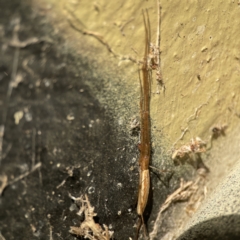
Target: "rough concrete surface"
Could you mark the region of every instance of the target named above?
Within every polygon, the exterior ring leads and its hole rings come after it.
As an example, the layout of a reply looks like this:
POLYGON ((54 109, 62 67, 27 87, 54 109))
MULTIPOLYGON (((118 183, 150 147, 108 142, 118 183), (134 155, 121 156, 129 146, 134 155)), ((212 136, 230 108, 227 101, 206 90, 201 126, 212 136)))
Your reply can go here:
MULTIPOLYGON (((84 220, 83 214, 77 215, 80 206, 72 200, 86 194, 97 215, 94 220, 101 225, 105 224, 117 240, 135 238, 137 220, 136 207, 138 187, 138 132, 133 132, 133 128, 139 119, 139 107, 140 91, 138 70, 142 62, 144 50, 144 28, 142 10, 148 9, 152 44, 156 41, 158 22, 157 1, 137 1, 39 0, 13 1, 0 0, 0 183, 0 239, 81 239, 69 232, 71 226, 78 227, 84 220)), ((215 239, 238 239, 239 235, 239 157, 239 132, 240 110, 239 105, 240 83, 240 39, 239 23, 240 5, 238 1, 170 1, 162 0, 161 5, 160 41, 162 85, 157 85, 154 70, 152 76, 151 109, 152 156, 151 189, 145 216, 150 239, 215 239), (206 144, 206 152, 192 155, 185 165, 174 166, 172 156, 174 152, 184 146, 193 148, 193 141, 199 136, 206 144)), ((142 230, 139 239, 145 239, 142 230)))

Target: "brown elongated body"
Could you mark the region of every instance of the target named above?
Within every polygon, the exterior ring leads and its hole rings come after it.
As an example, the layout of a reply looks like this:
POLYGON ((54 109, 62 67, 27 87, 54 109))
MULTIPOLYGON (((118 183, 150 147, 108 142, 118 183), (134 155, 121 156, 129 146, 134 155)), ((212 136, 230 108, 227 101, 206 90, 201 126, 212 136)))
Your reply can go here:
POLYGON ((139 158, 140 172, 138 200, 137 209, 137 213, 140 218, 140 223, 137 232, 136 240, 138 237, 138 233, 141 227, 144 222, 143 216, 145 208, 147 204, 149 193, 150 184, 149 165, 151 154, 151 146, 150 123, 150 95, 151 89, 150 85, 151 85, 150 79, 151 79, 149 66, 150 40, 151 36, 150 35, 150 26, 148 14, 147 9, 146 12, 147 20, 143 11, 143 17, 145 29, 145 50, 143 62, 141 70, 142 75, 140 80, 141 88, 140 110, 141 112, 141 142, 139 146, 140 154, 139 158))

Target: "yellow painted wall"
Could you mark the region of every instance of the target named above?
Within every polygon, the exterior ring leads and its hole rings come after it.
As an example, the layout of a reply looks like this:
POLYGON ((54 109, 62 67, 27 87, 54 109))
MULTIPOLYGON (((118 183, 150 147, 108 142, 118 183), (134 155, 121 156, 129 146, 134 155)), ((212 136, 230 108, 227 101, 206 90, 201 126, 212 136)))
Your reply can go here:
MULTIPOLYGON (((176 1, 172 2, 166 1, 161 1, 162 11, 161 42, 161 57, 163 78, 166 89, 165 94, 156 94, 156 85, 153 77, 151 116, 158 130, 162 131, 169 143, 174 143, 181 134, 181 129, 189 128, 188 139, 194 136, 199 136, 205 139, 209 136, 209 129, 212 125, 220 123, 228 124, 231 129, 237 122, 229 108, 240 112, 238 105, 240 65, 239 21, 240 5, 235 1, 176 1), (194 117, 197 108, 197 113, 194 117)), ((142 9, 148 8, 150 18, 152 37, 152 41, 155 42, 157 27, 157 6, 156 1, 116 1, 57 1, 53 1, 44 6, 48 9, 46 16, 51 18, 56 23, 56 29, 64 32, 63 37, 70 41, 72 49, 76 47, 77 52, 85 54, 89 59, 96 58, 100 62, 105 61, 110 72, 121 73, 126 76, 124 80, 129 92, 138 92, 138 76, 137 72, 138 66, 131 61, 121 60, 125 57, 130 57, 139 61, 143 58, 144 44, 144 28, 142 16, 142 9), (118 56, 116 57, 108 51, 106 47, 94 37, 77 32, 70 27, 66 19, 71 19, 72 23, 80 29, 94 32, 100 34, 118 56), (96 53, 91 50, 91 46, 100 50, 96 53), (70 13, 74 14, 75 18, 70 13)))

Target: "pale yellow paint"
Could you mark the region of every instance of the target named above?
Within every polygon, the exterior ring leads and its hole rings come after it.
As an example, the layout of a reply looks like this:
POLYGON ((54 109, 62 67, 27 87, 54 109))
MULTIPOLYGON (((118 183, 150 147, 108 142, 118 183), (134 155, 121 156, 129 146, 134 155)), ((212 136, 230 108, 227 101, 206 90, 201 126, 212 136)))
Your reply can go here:
MULTIPOLYGON (((225 123, 231 126, 234 122, 234 118, 228 109, 238 102, 237 96, 240 89, 240 65, 239 56, 240 52, 239 33, 239 18, 240 8, 236 2, 230 1, 224 1, 220 2, 212 1, 187 1, 175 1, 172 5, 162 3, 163 7, 162 40, 162 70, 166 87, 166 92, 165 97, 156 95, 153 99, 153 116, 160 120, 159 127, 165 127, 164 134, 173 140, 178 138, 181 132, 181 126, 184 130, 187 126, 190 131, 186 139, 195 136, 199 136, 205 139, 209 136, 209 126, 219 123, 225 123), (195 109, 200 107, 202 106, 195 120, 189 122, 190 116, 195 113, 195 109)), ((239 120, 235 118, 235 124, 239 120)))
MULTIPOLYGON (((212 125, 222 123, 228 124, 230 128, 235 125, 238 120, 234 115, 233 111, 239 112, 238 103, 238 97, 240 89, 240 45, 239 41, 240 7, 236 1, 225 1, 217 2, 213 0, 197 1, 161 1, 162 11, 161 42, 161 63, 163 78, 166 88, 165 94, 154 94, 156 90, 155 76, 153 72, 153 80, 151 112, 152 121, 157 131, 152 131, 156 142, 160 130, 170 148, 181 135, 183 129, 189 129, 184 138, 183 142, 187 142, 191 137, 198 136, 206 140, 209 135, 209 129, 212 125), (231 113, 227 108, 235 108, 231 113), (195 116, 196 109, 200 109, 195 116)), ((63 31, 63 37, 68 40, 71 47, 81 54, 85 54, 89 59, 96 58, 100 62, 105 61, 109 72, 113 74, 120 71, 124 77, 128 91, 137 94, 139 90, 138 83, 137 65, 133 62, 119 59, 130 56, 138 61, 142 59, 144 47, 144 28, 142 16, 142 9, 148 8, 151 24, 152 42, 155 42, 157 27, 157 1, 95 1, 84 0, 60 1, 51 0, 44 6, 49 9, 47 16, 54 21, 57 31, 63 31), (74 31, 69 25, 67 18, 71 19, 75 26, 83 30, 92 31, 100 34, 118 56, 114 57, 103 44, 93 37, 74 31), (91 45, 99 50, 96 57, 95 52, 91 52, 91 45), (74 13, 75 19, 69 12, 74 13)), ((119 114, 123 115, 120 109, 119 114)))

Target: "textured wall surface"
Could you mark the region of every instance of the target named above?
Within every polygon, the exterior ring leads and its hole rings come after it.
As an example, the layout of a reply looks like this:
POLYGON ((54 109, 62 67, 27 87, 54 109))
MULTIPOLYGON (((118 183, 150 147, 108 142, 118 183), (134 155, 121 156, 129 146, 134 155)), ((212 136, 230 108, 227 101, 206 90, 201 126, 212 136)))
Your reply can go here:
MULTIPOLYGON (((226 215, 239 214, 239 200, 233 192, 238 192, 237 183, 231 184, 225 179, 231 179, 232 173, 238 180, 238 173, 233 171, 239 160, 239 132, 240 110, 239 104, 240 84, 240 30, 240 4, 236 1, 173 1, 161 0, 160 48, 161 70, 165 89, 157 84, 154 70, 152 76, 151 103, 152 144, 153 148, 152 165, 160 170, 160 180, 152 173, 152 194, 149 207, 146 212, 150 239, 176 239, 191 227, 192 216, 196 225, 209 219, 225 215, 220 202, 230 211, 226 215), (201 154, 201 163, 196 163, 196 156, 189 160, 190 164, 174 166, 172 156, 173 151, 184 145, 189 145, 190 139, 200 137, 207 145, 205 153, 201 154), (171 202, 165 211, 160 212, 167 197, 180 187, 181 178, 183 185, 192 180, 191 187, 182 188, 179 195, 174 195, 171 202), (218 198, 221 199, 213 209, 220 214, 211 214, 212 204, 218 198), (226 196, 224 192, 227 185, 232 185, 232 190, 226 196), (209 171, 201 175, 197 173, 203 168, 209 171), (214 127, 220 131, 217 135, 212 131, 214 127), (205 211, 211 211, 207 216, 205 211)), ((155 45, 158 28, 158 14, 157 1, 105 1, 68 0, 57 1, 34 0, 25 3, 29 8, 27 18, 22 24, 22 30, 33 36, 48 38, 47 42, 52 42, 53 52, 49 57, 56 64, 55 73, 61 64, 67 66, 62 79, 61 74, 51 77, 62 84, 60 89, 53 87, 49 94, 53 100, 52 105, 64 110, 65 115, 74 114, 83 117, 73 121, 73 128, 67 125, 63 127, 68 134, 69 153, 75 151, 77 155, 72 157, 68 165, 61 155, 63 167, 77 166, 78 158, 85 157, 76 179, 60 190, 66 204, 62 206, 57 205, 58 213, 53 216, 58 217, 72 204, 67 202, 68 193, 79 195, 86 193, 89 186, 94 185, 95 193, 90 195, 90 200, 98 215, 100 223, 105 223, 113 228, 117 240, 135 236, 136 218, 134 203, 137 195, 138 167, 137 159, 138 155, 137 147, 138 139, 130 134, 131 123, 139 117, 139 109, 140 91, 138 70, 143 59, 145 38, 142 10, 148 9, 151 32, 151 42, 155 45), (76 93, 68 94, 66 89, 86 89, 89 96, 83 99, 76 93), (33 18, 37 27, 32 30, 26 23, 33 18), (84 183, 80 186, 74 185, 82 177, 84 183), (93 178, 86 177, 89 171, 93 171, 93 178), (59 96, 62 90, 65 101, 59 96), (97 125, 96 119, 100 119, 101 126, 97 125), (84 139, 89 147, 85 149, 84 139), (85 130, 81 126, 91 126, 85 130), (78 102, 83 102, 78 109, 78 102), (89 158, 91 164, 86 163, 89 158), (120 199, 121 204, 116 203, 120 199)), ((75 239, 68 232, 70 226, 79 224, 80 220, 71 213, 68 220, 62 230, 55 220, 48 224, 54 226, 53 231, 68 239, 75 239)), ((51 141, 59 138, 50 126, 43 135, 44 145, 51 153, 56 147, 51 141)), ((14 23, 3 22, 1 29, 6 29, 5 41, 10 41, 14 23)), ((27 58, 41 54, 34 51, 25 53, 27 58)), ((17 15, 9 10, 9 22, 17 15)), ((44 90, 37 92, 39 97, 48 93, 44 90)), ((28 130, 41 128, 36 124, 28 130)), ((56 113, 49 120, 58 118, 56 113)), ((53 186, 49 185, 46 191, 50 191, 53 186)), ((43 70, 38 69, 39 77, 43 70)), ((42 79, 48 78, 48 76, 42 75, 42 79)), ((0 230, 6 234, 6 228, 0 230)), ((23 34, 21 40, 28 36, 23 34)), ((50 210, 46 207, 45 214, 50 210)), ((28 104, 33 104, 33 99, 28 104)), ((55 181, 61 181, 61 177, 55 181)))

